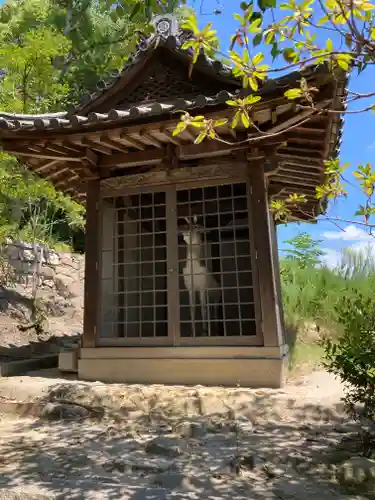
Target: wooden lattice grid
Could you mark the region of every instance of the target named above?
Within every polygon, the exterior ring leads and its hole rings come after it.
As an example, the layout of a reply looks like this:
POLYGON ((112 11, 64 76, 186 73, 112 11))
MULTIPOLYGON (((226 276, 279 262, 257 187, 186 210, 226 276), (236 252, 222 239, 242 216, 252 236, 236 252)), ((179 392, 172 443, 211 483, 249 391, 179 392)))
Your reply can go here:
POLYGON ((249 195, 247 182, 185 189, 173 187, 113 198, 109 203, 109 210, 112 214, 105 222, 107 232, 111 230, 112 244, 104 244, 102 260, 107 270, 102 276, 102 336, 109 338, 123 339, 125 343, 145 344, 168 343, 174 341, 198 342, 203 339, 234 341, 254 337, 257 332, 256 310, 254 297, 252 265, 253 259, 249 223, 249 195), (202 240, 199 268, 187 273, 186 266, 189 246, 185 237, 192 224, 196 224, 202 240), (210 273, 216 286, 207 288, 204 295, 206 306, 204 319, 198 290, 193 316, 189 298, 188 281, 195 287, 204 273, 210 273), (218 299, 214 305, 210 297, 215 293, 218 299))

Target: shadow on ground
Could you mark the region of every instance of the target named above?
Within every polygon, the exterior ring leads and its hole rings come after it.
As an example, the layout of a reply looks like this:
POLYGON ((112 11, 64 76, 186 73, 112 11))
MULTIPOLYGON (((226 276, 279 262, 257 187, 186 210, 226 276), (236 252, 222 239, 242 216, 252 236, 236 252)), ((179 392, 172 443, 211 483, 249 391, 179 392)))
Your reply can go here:
POLYGON ((100 392, 101 385, 64 383, 51 385, 45 399, 51 402, 63 399, 86 411, 70 414, 71 420, 51 421, 51 414, 39 419, 4 420, 0 422, 0 491, 15 487, 39 486, 41 493, 59 499, 122 499, 135 500, 168 499, 240 500, 244 499, 325 500, 354 498, 341 491, 334 480, 334 470, 338 463, 337 450, 344 436, 355 431, 354 424, 346 421, 340 403, 326 407, 316 404, 305 404, 281 391, 220 390, 180 388, 155 391, 140 386, 122 387, 115 385, 105 394, 100 392), (104 408, 104 417, 96 418, 90 407, 104 408))
POLYGON ((79 344, 81 336, 78 334, 74 335, 62 335, 56 336, 52 335, 47 338, 40 337, 36 340, 28 339, 27 343, 21 345, 9 344, 5 346, 0 346, 0 362, 4 362, 21 360, 44 354, 56 354, 60 351, 61 347, 67 347, 75 344, 79 344))

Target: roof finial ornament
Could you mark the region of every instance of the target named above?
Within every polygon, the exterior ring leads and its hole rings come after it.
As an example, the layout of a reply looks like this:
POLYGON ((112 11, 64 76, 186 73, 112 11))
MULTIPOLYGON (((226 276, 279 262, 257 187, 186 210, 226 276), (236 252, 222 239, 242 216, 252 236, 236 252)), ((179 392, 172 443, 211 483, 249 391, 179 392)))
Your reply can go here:
POLYGON ((177 36, 179 31, 179 25, 178 21, 176 17, 170 14, 164 14, 160 15, 155 15, 152 19, 152 23, 154 27, 155 31, 155 35, 159 37, 167 38, 170 36, 177 36))

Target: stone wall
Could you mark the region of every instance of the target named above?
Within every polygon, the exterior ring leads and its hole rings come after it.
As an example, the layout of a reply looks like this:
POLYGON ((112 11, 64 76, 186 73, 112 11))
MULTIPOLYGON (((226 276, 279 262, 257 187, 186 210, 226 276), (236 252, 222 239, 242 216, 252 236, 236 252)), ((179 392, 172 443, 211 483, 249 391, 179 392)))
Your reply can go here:
POLYGON ((34 245, 23 241, 10 241, 9 239, 2 249, 2 253, 15 277, 15 282, 30 286, 35 275, 38 279, 38 286, 44 287, 55 288, 59 294, 68 297, 77 297, 82 295, 82 288, 84 277, 84 256, 65 252, 60 253, 38 244, 34 245))

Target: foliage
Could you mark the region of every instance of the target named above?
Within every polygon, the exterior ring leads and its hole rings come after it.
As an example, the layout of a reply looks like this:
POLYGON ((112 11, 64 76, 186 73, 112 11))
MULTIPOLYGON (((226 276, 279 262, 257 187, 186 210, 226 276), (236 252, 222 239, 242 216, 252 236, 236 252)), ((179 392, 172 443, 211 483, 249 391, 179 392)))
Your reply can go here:
POLYGON ((295 237, 284 242, 292 247, 283 250, 286 254, 286 258, 295 260, 298 266, 303 269, 310 267, 314 267, 319 264, 324 253, 319 247, 321 240, 313 240, 308 233, 300 233, 295 237))
POLYGON ((371 419, 375 419, 375 344, 374 340, 375 310, 375 301, 372 295, 365 297, 361 293, 356 296, 344 297, 335 305, 339 323, 343 325, 343 333, 334 341, 329 338, 323 338, 321 342, 325 352, 324 367, 330 372, 337 376, 345 383, 349 385, 345 399, 348 409, 353 416, 358 416, 357 406, 359 402, 364 407, 363 417, 371 419))
MULTIPOLYGON (((342 79, 351 73, 362 73, 375 62, 375 5, 369 0, 350 2, 343 0, 290 0, 280 4, 275 0, 251 0, 240 3, 240 13, 233 13, 239 27, 231 38, 230 49, 226 54, 217 48, 216 53, 232 64, 234 74, 241 78, 244 87, 251 91, 247 99, 237 98, 226 103, 233 108, 233 116, 229 121, 233 128, 242 125, 251 132, 248 142, 281 134, 290 127, 271 134, 256 125, 251 118, 258 106, 262 105, 259 90, 267 77, 277 76, 280 72, 303 68, 309 64, 326 64, 335 79, 342 79), (273 68, 268 64, 268 60, 273 60, 273 68)), ((346 110, 348 104, 351 108, 364 99, 375 98, 375 91, 364 94, 347 88, 340 102, 335 105, 330 101, 318 106, 315 101, 317 90, 302 76, 297 87, 288 89, 284 93, 285 99, 294 101, 298 110, 319 114, 356 113, 375 110, 375 101, 366 107, 346 110)), ((358 166, 353 173, 364 198, 351 222, 360 223, 366 227, 372 227, 371 218, 375 213, 373 197, 375 185, 375 171, 371 164, 358 166)), ((347 195, 344 175, 349 165, 341 163, 338 158, 330 158, 325 163, 325 182, 316 188, 316 197, 324 207, 325 201, 347 195)), ((210 22, 201 29, 192 15, 185 23, 185 27, 192 31, 193 37, 183 45, 193 51, 193 65, 201 51, 212 50, 218 35, 210 22)), ((205 140, 222 140, 215 130, 229 120, 214 121, 203 116, 198 119, 184 111, 175 131, 176 135, 190 125, 199 129, 196 144, 205 140)), ((306 218, 303 207, 307 197, 294 193, 283 199, 275 199, 269 204, 276 220, 287 221, 292 219, 292 213, 300 213, 301 218, 306 218)))
POLYGON ((340 323, 337 315, 336 306, 344 297, 355 297, 360 294, 367 298, 372 295, 375 283, 375 260, 373 254, 368 254, 366 250, 352 250, 348 251, 343 251, 336 267, 332 269, 325 266, 301 268, 295 259, 281 259, 282 277, 282 294, 284 310, 287 322, 294 325, 299 325, 306 322, 310 322, 335 328, 340 323), (366 267, 362 266, 363 262, 366 262, 366 267))
POLYGON ((58 103, 67 96, 69 89, 67 85, 59 82, 59 73, 54 67, 51 60, 59 54, 66 54, 69 50, 70 45, 67 39, 51 28, 44 27, 37 30, 31 30, 19 36, 16 44, 0 44, 0 66, 4 72, 0 84, 0 106, 5 111, 25 113, 44 112, 54 109, 58 103))
MULTIPOLYGON (((70 103, 76 105, 83 94, 94 91, 99 80, 107 77, 113 71, 121 68, 128 54, 136 48, 137 41, 136 30, 150 32, 150 27, 142 12, 137 13, 131 18, 136 1, 129 1, 120 9, 108 9, 105 3, 88 0, 77 2, 70 0, 30 0, 23 2, 12 0, 0 9, 0 46, 7 52, 6 63, 13 52, 20 53, 21 60, 29 58, 23 51, 38 52, 38 68, 49 74, 37 79, 40 86, 44 83, 50 86, 54 83, 63 86, 55 107, 66 105, 66 93, 68 93, 70 103), (42 46, 40 54, 38 44, 42 46)), ((20 85, 23 79, 14 75, 15 84, 20 85)), ((12 72, 21 72, 22 68, 16 67, 12 72)), ((8 62, 3 68, 8 71, 8 62)), ((57 89, 51 95, 58 95, 57 89)), ((51 104, 45 104, 51 110, 51 104)))
MULTIPOLYGON (((68 103, 77 105, 83 94, 95 90, 98 80, 121 68, 128 54, 137 47, 137 30, 149 32, 151 28, 143 10, 135 12, 136 0, 127 2, 121 9, 108 9, 105 3, 88 0, 77 2, 70 0, 29 0, 25 2, 13 0, 0 7, 0 110, 5 112, 34 114, 64 109, 68 103)), ((49 183, 37 179, 9 156, 0 155, 0 243, 7 237, 17 237, 28 240, 42 242, 54 246, 59 239, 67 243, 76 230, 83 228, 84 214, 83 208, 69 198, 57 193, 49 183)), ((186 9, 179 12, 182 17, 192 13, 186 9)), ((168 8, 171 12, 178 7, 169 2, 168 8)))
POLYGON ((0 245, 6 237, 15 237, 34 242, 53 244, 55 239, 54 234, 55 228, 63 219, 72 230, 84 227, 84 208, 69 197, 57 192, 50 183, 37 177, 25 168, 17 164, 15 160, 7 155, 1 153, 0 159, 0 245))

